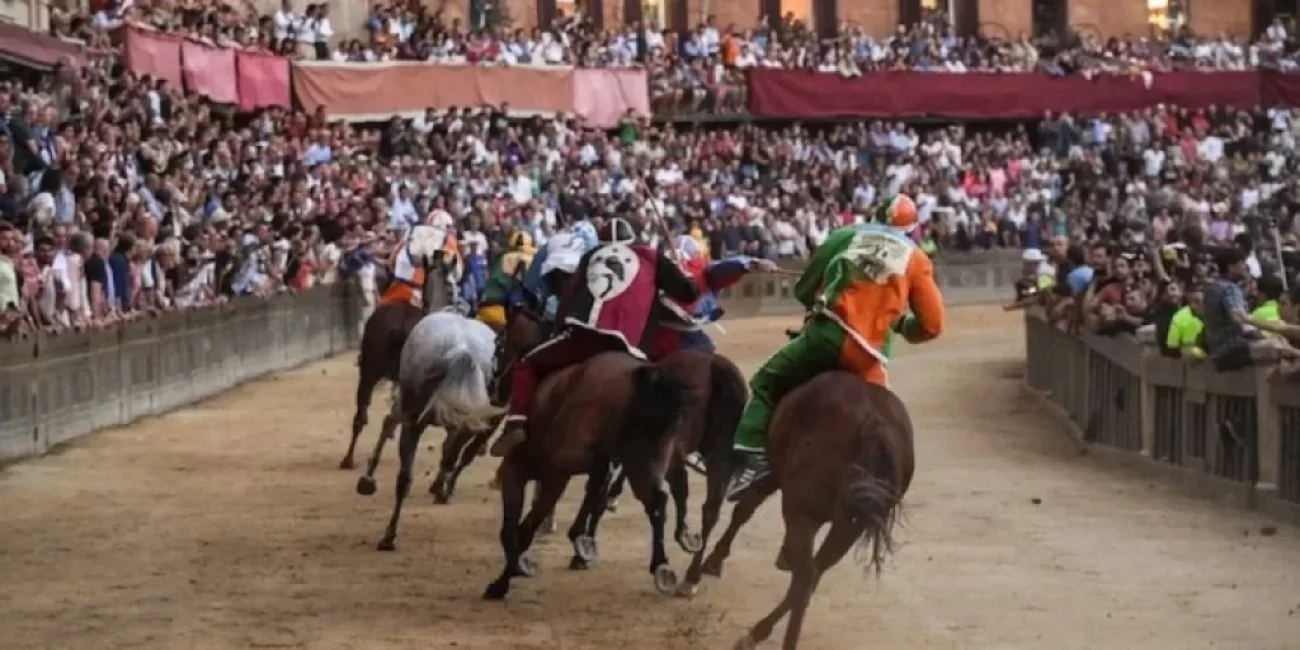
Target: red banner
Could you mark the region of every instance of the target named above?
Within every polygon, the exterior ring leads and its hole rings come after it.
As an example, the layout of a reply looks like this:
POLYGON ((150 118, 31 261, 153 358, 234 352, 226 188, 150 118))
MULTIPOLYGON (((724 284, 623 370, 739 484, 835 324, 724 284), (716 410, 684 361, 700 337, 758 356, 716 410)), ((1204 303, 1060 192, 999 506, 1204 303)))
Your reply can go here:
POLYGON ((163 80, 172 86, 180 87, 183 82, 181 62, 181 38, 160 34, 127 27, 124 37, 124 45, 127 70, 135 74, 163 80))
POLYGON ((286 58, 268 54, 240 51, 236 57, 236 63, 240 109, 247 111, 265 107, 291 107, 290 75, 290 64, 286 58))
POLYGON ((188 40, 182 43, 181 56, 186 86, 190 91, 200 94, 215 102, 231 104, 238 102, 238 86, 236 80, 235 50, 206 45, 188 40))
POLYGON ((1137 110, 1163 103, 1192 108, 1215 106, 1253 107, 1273 94, 1268 77, 1274 75, 1288 78, 1271 84, 1277 93, 1286 92, 1300 100, 1300 81, 1292 82, 1287 74, 1247 72, 1179 72, 1139 76, 1102 75, 1090 80, 1080 76, 1055 77, 1039 74, 954 74, 909 72, 868 74, 851 78, 820 72, 762 69, 749 72, 750 111, 759 116, 775 118, 910 117, 931 116, 955 119, 1038 118, 1049 112, 1101 113, 1137 110))

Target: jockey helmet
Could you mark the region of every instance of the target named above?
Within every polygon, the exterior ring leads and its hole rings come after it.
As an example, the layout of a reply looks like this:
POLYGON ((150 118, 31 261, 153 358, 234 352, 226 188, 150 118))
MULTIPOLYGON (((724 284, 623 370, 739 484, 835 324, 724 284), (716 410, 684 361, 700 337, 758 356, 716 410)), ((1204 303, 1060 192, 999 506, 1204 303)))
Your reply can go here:
POLYGON ((602 225, 598 233, 598 238, 600 243, 606 243, 629 244, 634 243, 636 239, 636 235, 635 231, 630 223, 622 218, 615 217, 610 219, 602 225))
POLYGON ((510 234, 507 241, 508 250, 526 250, 532 248, 532 238, 527 232, 520 230, 510 234))
POLYGON ((887 225, 909 233, 916 228, 918 223, 917 208, 914 201, 908 196, 900 193, 892 199, 883 209, 880 220, 887 225))

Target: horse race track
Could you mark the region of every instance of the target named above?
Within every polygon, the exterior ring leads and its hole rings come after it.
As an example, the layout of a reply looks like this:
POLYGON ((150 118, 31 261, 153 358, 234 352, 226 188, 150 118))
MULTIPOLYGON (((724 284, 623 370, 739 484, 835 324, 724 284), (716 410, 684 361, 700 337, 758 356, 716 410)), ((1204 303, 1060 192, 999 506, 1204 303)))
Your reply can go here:
MULTIPOLYGON (((407 508, 395 555, 374 551, 391 506, 395 445, 381 467, 379 495, 366 499, 352 492, 357 473, 337 470, 350 418, 355 369, 350 355, 256 382, 196 407, 91 437, 47 457, 0 471, 0 648, 458 648, 594 648, 609 649, 726 648, 781 597, 787 578, 772 568, 780 537, 779 509, 770 503, 742 533, 723 581, 706 581, 693 602, 660 597, 646 571, 648 526, 629 497, 602 528, 602 563, 586 574, 566 571, 571 549, 561 534, 545 538, 532 551, 542 571, 536 580, 518 580, 506 604, 482 602, 478 596, 499 570, 496 494, 485 487, 493 464, 483 458, 468 472, 453 505, 435 507, 424 491, 441 436, 431 432, 418 460, 420 481, 407 508)), ((1023 356, 1019 319, 992 307, 953 310, 945 339, 924 347, 902 347, 893 380, 916 419, 919 461, 899 553, 878 582, 847 560, 823 581, 804 631, 805 648, 1261 649, 1300 648, 1300 531, 1283 525, 1273 537, 1259 534, 1271 521, 1171 493, 1160 485, 1077 456, 1075 448, 1017 389, 1023 356)), ((732 322, 721 346, 749 371, 778 344, 789 319, 732 322)), ((559 512, 562 532, 582 490, 575 481, 559 512)), ((377 431, 378 405, 361 447, 368 450, 377 431)), ((670 545, 675 568, 684 570, 685 554, 670 545)))

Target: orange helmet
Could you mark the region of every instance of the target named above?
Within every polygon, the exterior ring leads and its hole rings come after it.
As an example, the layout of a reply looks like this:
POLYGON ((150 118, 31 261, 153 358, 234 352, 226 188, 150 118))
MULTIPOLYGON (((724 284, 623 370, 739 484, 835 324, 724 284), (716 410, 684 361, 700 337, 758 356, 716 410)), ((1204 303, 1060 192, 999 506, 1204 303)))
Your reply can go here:
POLYGON ((892 199, 884 208, 881 221, 887 225, 901 230, 905 232, 911 232, 918 224, 918 217, 917 208, 913 200, 905 194, 900 193, 892 199))

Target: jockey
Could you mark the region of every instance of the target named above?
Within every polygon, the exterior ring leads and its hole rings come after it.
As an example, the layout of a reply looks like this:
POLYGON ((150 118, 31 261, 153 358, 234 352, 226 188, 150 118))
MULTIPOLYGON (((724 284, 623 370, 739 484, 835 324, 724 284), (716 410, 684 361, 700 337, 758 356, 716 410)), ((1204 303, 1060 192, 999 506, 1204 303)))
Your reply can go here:
POLYGON ((646 358, 640 347, 652 330, 652 312, 659 290, 680 302, 691 303, 699 297, 694 283, 667 257, 648 246, 635 243, 635 232, 627 221, 615 217, 601 228, 598 246, 583 256, 559 310, 557 334, 528 353, 512 370, 510 400, 505 430, 491 448, 492 456, 504 456, 526 439, 527 416, 537 385, 542 377, 571 365, 583 362, 605 351, 623 351, 642 359, 646 358))
POLYGON ((659 360, 680 349, 690 349, 712 352, 716 349, 713 342, 704 330, 705 326, 718 322, 724 314, 718 292, 736 283, 749 272, 755 270, 769 271, 776 267, 771 261, 745 256, 739 256, 708 264, 701 246, 691 235, 681 235, 677 239, 673 258, 687 275, 696 282, 701 297, 693 303, 681 304, 661 296, 660 304, 663 317, 650 354, 651 359, 659 360))
POLYGON ((544 319, 554 322, 559 301, 559 295, 576 269, 584 254, 598 245, 598 237, 594 226, 587 221, 581 220, 572 224, 566 231, 558 233, 549 239, 547 243, 534 257, 523 279, 523 286, 536 305, 542 308, 544 319))
POLYGON ((933 276, 932 263, 908 235, 916 226, 916 206, 908 196, 899 194, 882 211, 877 222, 847 226, 834 231, 816 251, 795 287, 795 295, 811 314, 800 334, 769 358, 750 380, 751 396, 738 426, 733 445, 747 459, 734 478, 727 498, 734 500, 768 472, 765 448, 769 423, 781 396, 824 371, 840 368, 857 373, 864 381, 888 387, 886 371, 893 332, 901 333, 908 342, 918 343, 934 339, 942 332, 944 320, 943 299, 933 276))
POLYGON ((496 258, 490 268, 487 282, 480 295, 480 307, 477 318, 499 332, 503 330, 506 324, 506 306, 514 300, 517 289, 522 278, 534 255, 534 250, 531 237, 523 231, 515 231, 507 239, 507 250, 496 258))
POLYGON ((436 248, 444 253, 444 258, 449 264, 449 277, 457 273, 456 262, 459 257, 455 238, 442 229, 429 226, 417 226, 406 233, 398 247, 393 252, 389 265, 392 270, 390 283, 379 300, 380 305, 400 303, 420 307, 426 273, 424 264, 415 261, 418 255, 415 248, 423 248, 431 243, 436 248))

